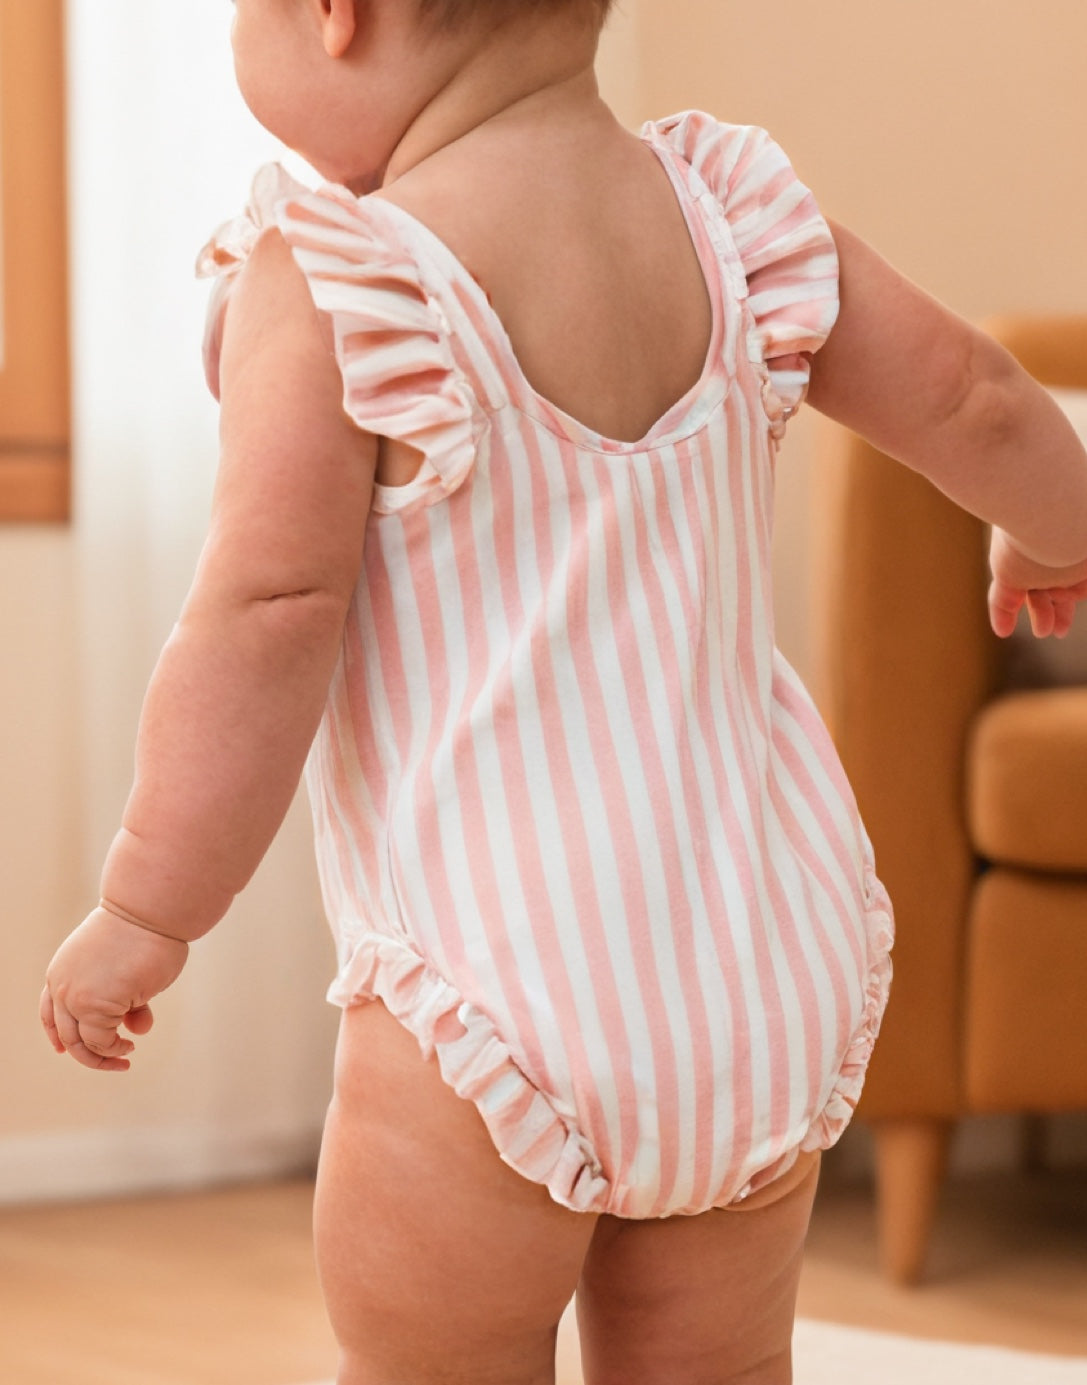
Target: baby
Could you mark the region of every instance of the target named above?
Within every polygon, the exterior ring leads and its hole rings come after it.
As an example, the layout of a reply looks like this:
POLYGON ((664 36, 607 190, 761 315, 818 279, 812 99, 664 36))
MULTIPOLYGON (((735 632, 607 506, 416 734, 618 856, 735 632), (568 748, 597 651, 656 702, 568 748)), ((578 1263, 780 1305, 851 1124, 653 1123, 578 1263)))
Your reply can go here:
POLYGON ((769 555, 774 450, 804 395, 993 524, 991 622, 1005 636, 1025 603, 1037 635, 1064 634, 1087 591, 1087 459, 1059 410, 1001 349, 910 285, 851 233, 829 225, 765 133, 690 112, 627 133, 598 97, 592 66, 608 0, 237 0, 233 39, 239 87, 256 116, 328 180, 317 192, 262 169, 246 213, 218 231, 200 261, 216 277, 206 348, 209 381, 221 400, 222 457, 209 535, 188 600, 151 681, 139 730, 136 782, 102 876, 102 899, 51 962, 40 1015, 55 1048, 98 1070, 123 1071, 161 993, 255 870, 306 768, 326 905, 340 954, 330 998, 345 1008, 315 1201, 318 1269, 342 1355, 339 1385, 540 1385, 553 1380, 557 1322, 576 1288, 586 1385, 782 1385, 791 1379, 790 1346, 800 1261, 821 1158, 851 1118, 888 994, 893 918, 851 790, 812 702, 774 646, 769 555))

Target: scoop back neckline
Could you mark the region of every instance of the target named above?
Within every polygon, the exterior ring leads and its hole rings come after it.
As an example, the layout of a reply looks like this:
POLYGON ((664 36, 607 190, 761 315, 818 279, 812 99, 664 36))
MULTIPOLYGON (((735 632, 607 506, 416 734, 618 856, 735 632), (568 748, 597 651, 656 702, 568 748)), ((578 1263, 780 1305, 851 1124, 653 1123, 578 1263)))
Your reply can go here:
MULTIPOLYGON (((524 373, 505 326, 480 283, 442 237, 416 215, 392 200, 367 194, 357 199, 360 204, 387 209, 427 245, 434 257, 445 262, 445 272, 456 279, 472 299, 513 368, 502 377, 513 376, 517 392, 508 392, 510 406, 533 418, 551 432, 587 450, 608 454, 637 454, 678 443, 700 430, 726 397, 731 381, 723 360, 725 328, 722 288, 723 266, 711 253, 713 238, 698 211, 704 189, 692 185, 698 176, 686 161, 661 135, 658 122, 649 122, 635 135, 657 155, 670 179, 700 267, 711 308, 711 334, 706 356, 698 379, 654 421, 642 436, 633 440, 616 439, 589 427, 538 391, 524 373)), ((440 279, 425 286, 440 298, 445 283, 440 279)), ((421 275, 427 280, 426 264, 419 265, 421 275)))

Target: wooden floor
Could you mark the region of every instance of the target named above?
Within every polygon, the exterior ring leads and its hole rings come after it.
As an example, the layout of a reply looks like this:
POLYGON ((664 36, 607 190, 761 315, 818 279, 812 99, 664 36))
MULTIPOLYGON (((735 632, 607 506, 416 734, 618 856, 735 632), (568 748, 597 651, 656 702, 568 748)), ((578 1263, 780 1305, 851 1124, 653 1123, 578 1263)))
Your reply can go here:
MULTIPOLYGON (((333 1377, 336 1357, 324 1317, 310 1251, 310 1184, 296 1181, 178 1196, 87 1205, 0 1210, 0 1381, 5 1385, 298 1385, 333 1377)), ((947 1187, 925 1285, 915 1290, 894 1289, 877 1278, 872 1193, 862 1184, 838 1182, 828 1169, 817 1200, 800 1297, 802 1315, 892 1331, 1087 1356, 1087 1172, 1053 1172, 1040 1176, 978 1175, 947 1187)))
POLYGON ((898 1288, 884 1281, 877 1272, 874 1200, 869 1187, 826 1180, 820 1188, 809 1235, 797 1312, 805 1316, 886 1331, 1087 1358, 1087 1170, 1061 1170, 1033 1176, 987 1173, 959 1179, 945 1186, 923 1281, 916 1289, 898 1288))

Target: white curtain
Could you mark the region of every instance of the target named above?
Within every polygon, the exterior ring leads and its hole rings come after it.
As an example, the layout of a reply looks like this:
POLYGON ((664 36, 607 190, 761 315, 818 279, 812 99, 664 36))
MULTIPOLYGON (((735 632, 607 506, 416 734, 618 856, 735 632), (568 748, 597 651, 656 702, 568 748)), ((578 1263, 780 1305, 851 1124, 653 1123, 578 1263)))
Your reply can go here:
MULTIPOLYGON (((116 827, 130 782, 135 728, 145 684, 187 588, 203 535, 216 463, 216 408, 203 382, 199 352, 208 287, 192 277, 196 254, 214 226, 241 208, 255 167, 285 154, 249 115, 233 87, 228 34, 233 9, 227 0, 68 0, 71 267, 73 311, 76 625, 79 632, 77 745, 79 893, 86 908, 94 901, 100 863, 116 827)), ((328 1093, 336 1014, 322 999, 335 959, 320 908, 305 806, 297 804, 258 876, 217 930, 196 945, 184 977, 156 1006, 157 1028, 139 1047, 130 1075, 106 1081, 54 1068, 43 1099, 49 1118, 26 1138, 6 1141, 5 1180, 22 1196, 92 1195, 247 1174, 269 1174, 313 1160, 328 1093)), ((630 121, 640 120, 633 31, 636 0, 627 0, 622 18, 611 25, 602 58, 603 83, 630 121)))
MULTIPOLYGON (((215 225, 241 208, 255 166, 283 153, 248 114, 234 89, 228 45, 232 7, 224 0, 163 4, 137 0, 68 0, 69 54, 76 571, 81 649, 83 873, 89 902, 130 783, 135 725, 146 680, 186 591, 205 526, 216 461, 216 409, 203 382, 199 352, 207 287, 192 277, 196 253, 215 225)), ((99 1168, 110 1168, 98 1190, 247 1173, 269 1173, 312 1158, 328 1092, 335 1014, 322 997, 334 960, 320 908, 305 805, 298 803, 258 876, 214 934, 195 945, 186 974, 158 1006, 158 1024, 120 1093, 102 1094, 110 1127, 82 1135, 99 1168)))

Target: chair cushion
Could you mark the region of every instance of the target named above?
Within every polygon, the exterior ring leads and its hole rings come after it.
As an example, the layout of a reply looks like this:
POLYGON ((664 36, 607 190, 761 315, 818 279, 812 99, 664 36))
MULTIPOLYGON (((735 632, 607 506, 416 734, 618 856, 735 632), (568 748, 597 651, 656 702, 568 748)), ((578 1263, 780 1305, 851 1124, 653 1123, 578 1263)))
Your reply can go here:
POLYGON ((970 838, 979 854, 995 862, 1045 871, 1087 871, 1087 687, 1014 692, 992 701, 976 718, 967 755, 967 812, 970 838))
POLYGON ((971 903, 965 977, 965 1005, 962 1017, 962 1082, 969 1111, 1066 1110, 1087 1108, 1087 1026, 1083 1022, 1085 989, 1087 985, 1087 877, 1027 872, 996 867, 983 874, 971 903))

